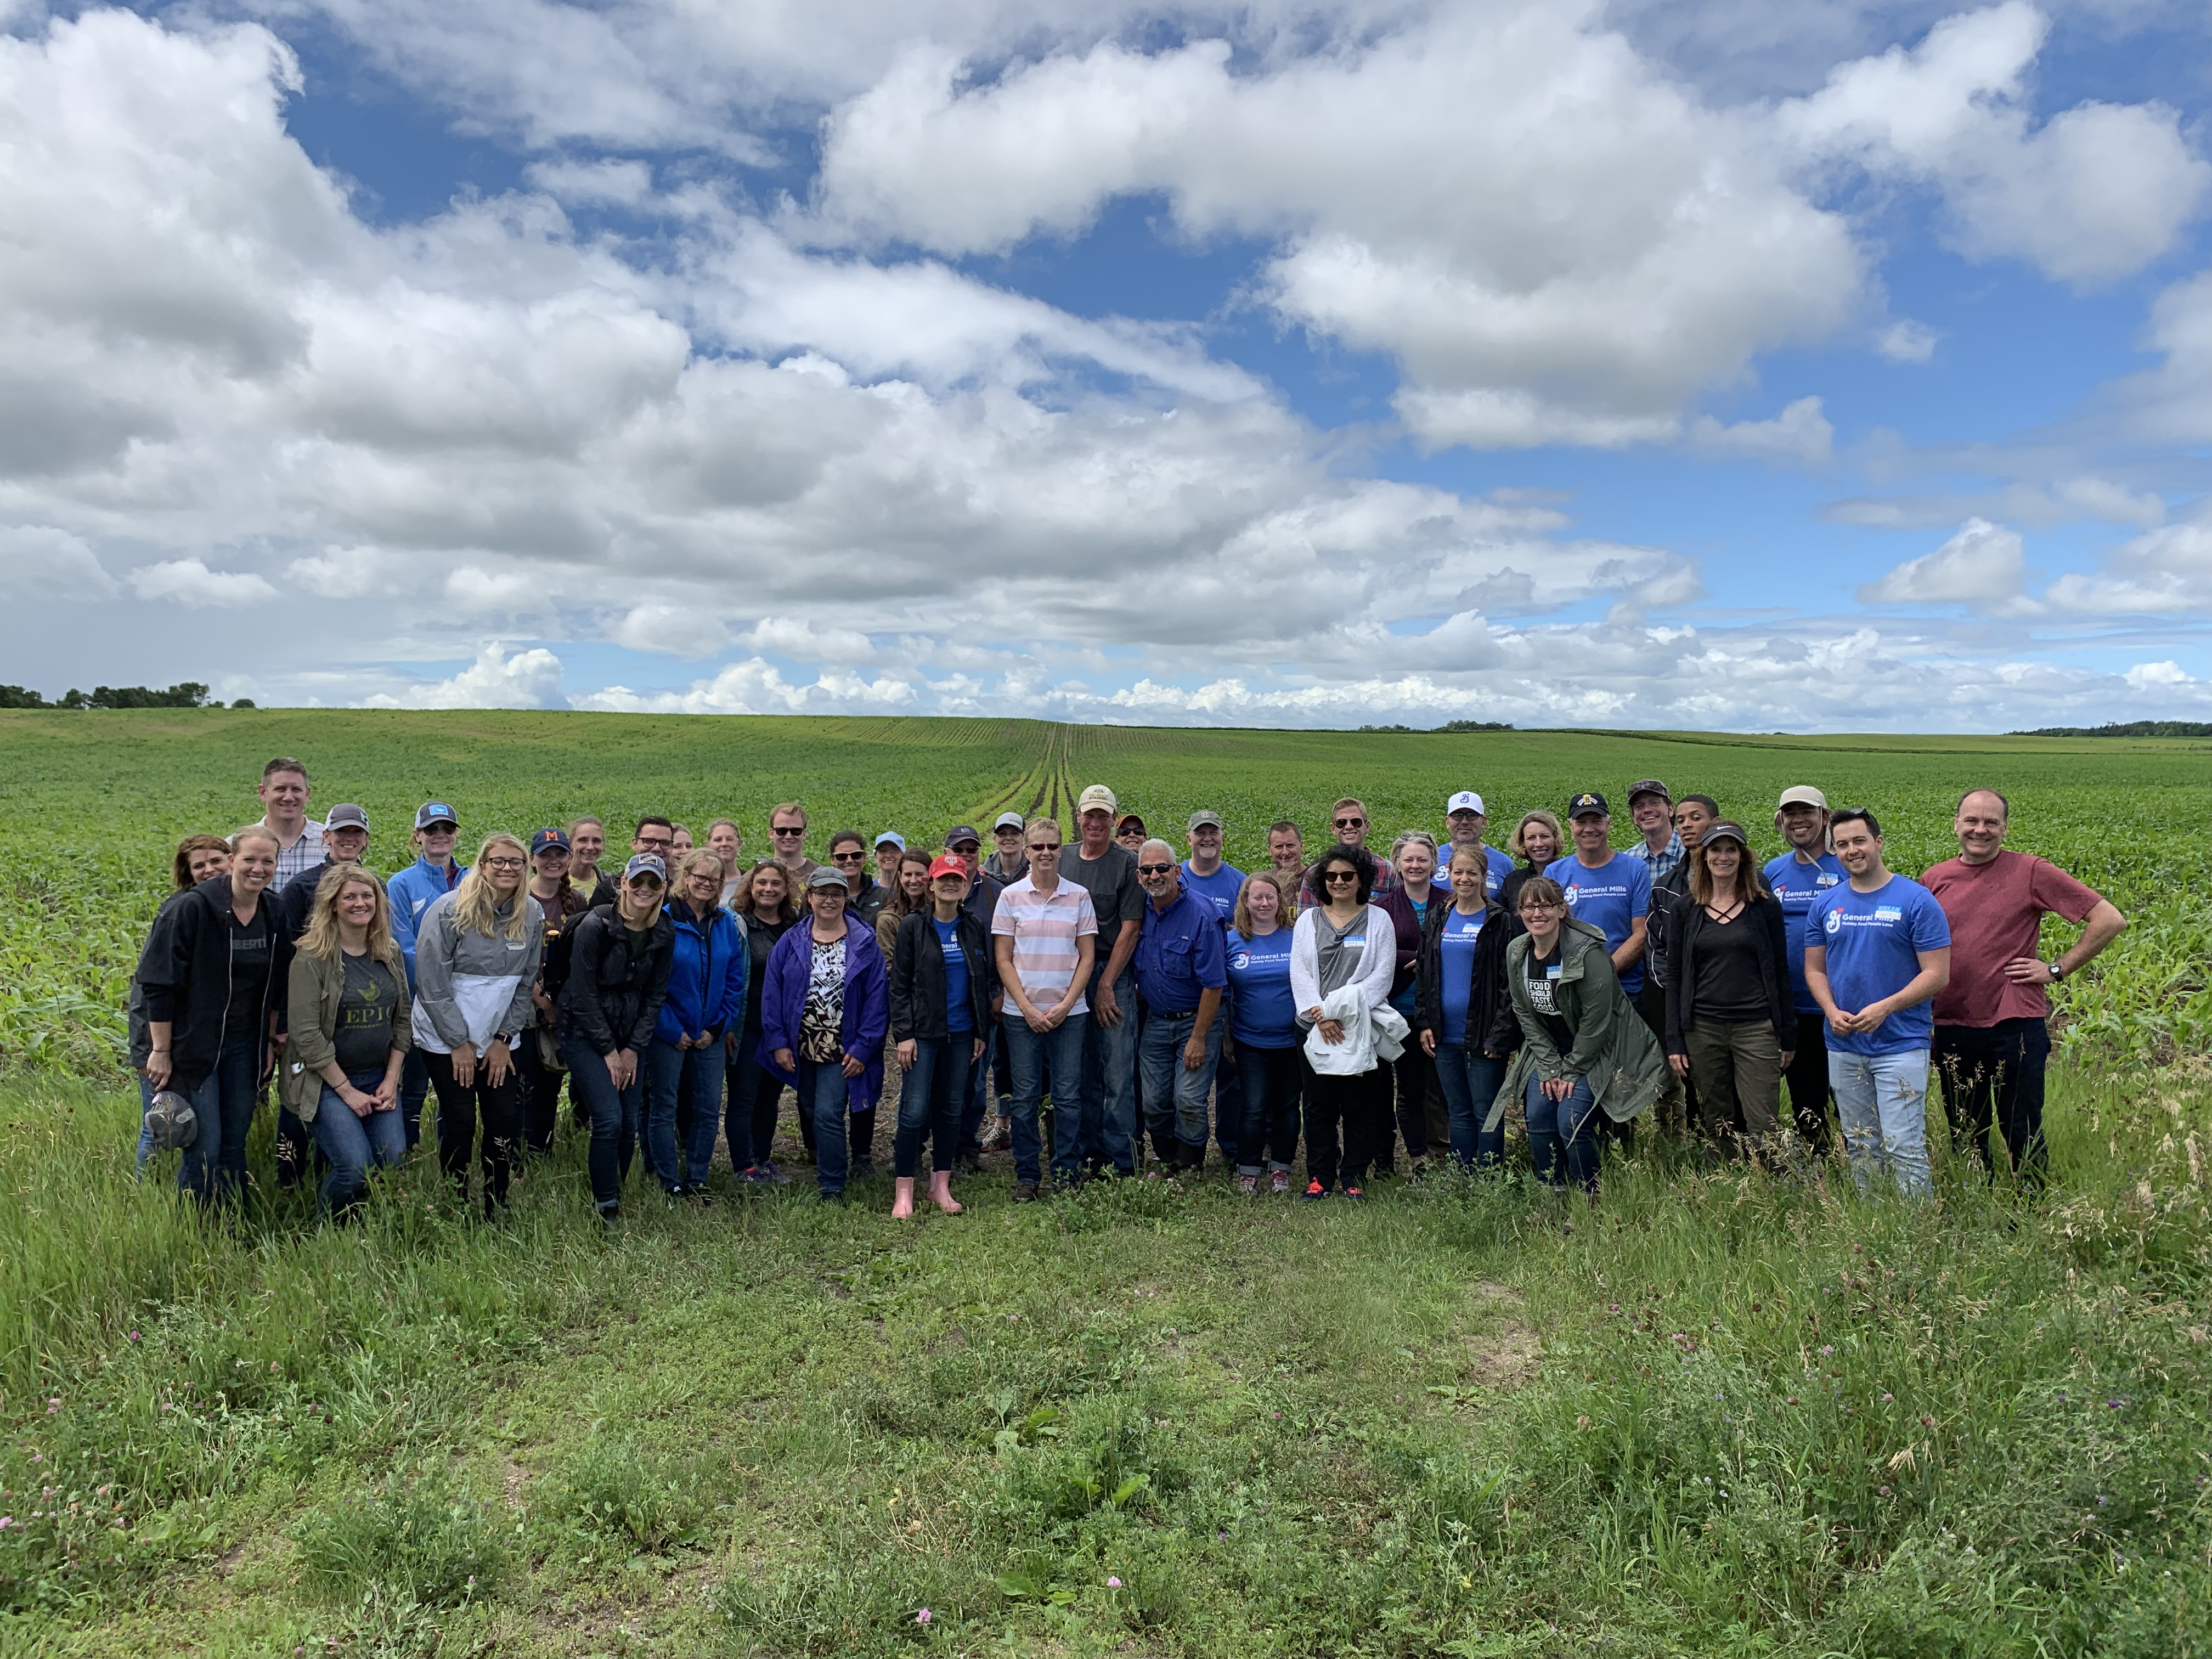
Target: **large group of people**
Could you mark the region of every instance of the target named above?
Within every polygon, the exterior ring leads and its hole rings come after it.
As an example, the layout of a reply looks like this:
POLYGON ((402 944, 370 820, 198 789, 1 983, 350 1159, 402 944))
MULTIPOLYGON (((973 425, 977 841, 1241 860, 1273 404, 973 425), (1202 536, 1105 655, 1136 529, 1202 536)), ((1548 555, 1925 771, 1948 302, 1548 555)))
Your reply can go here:
POLYGON ((734 1190, 791 1181, 775 1151, 786 1091, 823 1200, 875 1174, 879 1106, 890 1115, 891 1214, 960 1211, 952 1183, 1009 1146, 1016 1202, 1099 1177, 1188 1178, 1218 1158, 1244 1194, 1360 1200, 1383 1173, 1504 1168, 1516 1116, 1534 1176, 1595 1196, 1605 1160, 1633 1144, 1640 1121, 1722 1158, 1786 1164, 1842 1146, 1860 1185, 1930 1192, 1926 1090, 1937 1072, 1955 1146, 2039 1180, 2050 986, 2083 969, 2127 926, 2113 904, 2047 860, 2006 849, 2010 805, 1995 788, 1968 789, 1955 809, 1959 854, 1912 878, 1889 869, 1876 814, 1794 785, 1772 809, 1781 850, 1762 863, 1749 830, 1711 797, 1638 779, 1626 795, 1637 839, 1618 848, 1607 797, 1592 789, 1522 815, 1496 847, 1479 792, 1447 793, 1437 830, 1408 827, 1380 850, 1364 802, 1337 799, 1316 854, 1291 818, 1265 827, 1266 869, 1226 864, 1220 814, 1190 811, 1178 848, 1099 784, 1076 798, 1073 823, 1007 811, 982 835, 834 832, 811 857, 803 804, 769 811, 770 856, 748 862, 737 820, 720 817, 705 832, 647 813, 611 864, 603 819, 481 836, 464 864, 459 811, 432 799, 413 815, 410 862, 385 878, 372 872, 368 813, 344 802, 314 820, 306 765, 283 757, 264 769, 258 822, 182 840, 131 989, 130 1043, 145 1104, 137 1158, 179 1147, 179 1186, 210 1207, 238 1201, 253 1115, 276 1082, 278 1184, 315 1182, 320 1210, 342 1219, 364 1200, 374 1172, 410 1156, 433 1092, 439 1165, 462 1200, 500 1210, 519 1171, 555 1144, 564 1080, 600 1217, 618 1217, 636 1166, 670 1202, 708 1202, 719 1139, 734 1190), (2063 951, 2039 948, 2048 913, 2082 926, 2063 951))

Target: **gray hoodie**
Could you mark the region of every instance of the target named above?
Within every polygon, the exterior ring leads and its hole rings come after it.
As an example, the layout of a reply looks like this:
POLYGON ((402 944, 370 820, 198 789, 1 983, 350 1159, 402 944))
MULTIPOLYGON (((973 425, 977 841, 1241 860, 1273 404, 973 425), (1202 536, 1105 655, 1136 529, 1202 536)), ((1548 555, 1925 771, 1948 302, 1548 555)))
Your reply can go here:
POLYGON ((526 924, 520 938, 510 939, 504 930, 514 900, 495 912, 498 926, 491 935, 460 932, 453 918, 458 890, 434 899, 417 923, 414 959, 416 986, 410 1029, 417 1047, 446 1054, 465 1042, 480 1052, 495 1036, 505 1036, 512 1043, 526 1025, 532 1008, 530 990, 539 969, 544 921, 538 902, 524 892, 518 898, 526 907, 526 924))

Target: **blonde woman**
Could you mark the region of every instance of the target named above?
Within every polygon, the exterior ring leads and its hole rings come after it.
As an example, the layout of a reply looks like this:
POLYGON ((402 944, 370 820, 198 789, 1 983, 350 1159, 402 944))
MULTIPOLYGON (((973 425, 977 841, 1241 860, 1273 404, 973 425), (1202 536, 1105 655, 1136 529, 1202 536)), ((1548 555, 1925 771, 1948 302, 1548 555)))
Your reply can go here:
POLYGON ((429 905, 416 928, 412 1036, 439 1099, 440 1164, 465 1197, 470 1155, 482 1117, 485 1208, 488 1214, 507 1203, 513 1155, 524 1133, 520 1080, 512 1054, 528 1024, 543 940, 544 912, 525 889, 529 859, 525 845, 514 836, 497 832, 483 841, 477 861, 457 887, 429 905))
POLYGON ((309 1128, 330 1166, 318 1194, 324 1213, 342 1218, 365 1196, 369 1168, 397 1165, 405 1159, 406 1142, 398 1103, 402 1069, 412 1045, 405 965, 391 929, 387 895, 381 882, 356 862, 331 866, 317 882, 288 977, 289 1041, 279 1085, 280 1098, 309 1128))
POLYGON ((1520 890, 1529 879, 1542 875, 1551 862, 1561 856, 1568 843, 1559 818, 1548 811, 1534 810, 1522 814, 1508 841, 1506 848, 1520 861, 1504 878, 1497 896, 1509 939, 1523 930, 1518 906, 1520 890))

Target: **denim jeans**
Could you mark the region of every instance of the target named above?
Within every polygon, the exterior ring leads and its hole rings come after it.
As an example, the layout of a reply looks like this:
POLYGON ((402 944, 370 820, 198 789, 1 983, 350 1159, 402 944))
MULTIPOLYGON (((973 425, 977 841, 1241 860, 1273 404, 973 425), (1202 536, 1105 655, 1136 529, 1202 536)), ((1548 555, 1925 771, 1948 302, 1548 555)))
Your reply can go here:
POLYGON ((1434 1062, 1410 1033, 1400 1057, 1389 1064, 1394 1079, 1396 1127, 1409 1163, 1424 1161, 1443 1152, 1444 1148, 1428 1144, 1427 1097, 1434 1073, 1434 1062))
POLYGON ((642 1059, 647 1075, 647 1147, 648 1162, 667 1193, 675 1194, 704 1184, 721 1115, 718 1109, 724 1082, 724 1050, 719 1042, 705 1048, 678 1049, 672 1044, 656 1039, 642 1059), (680 1147, 678 1101, 689 1098, 688 1121, 682 1122, 680 1147))
MULTIPOLYGON (((1122 1175, 1133 1174, 1135 1151, 1132 1144, 1138 1129, 1137 1078, 1139 1032, 1139 1002, 1133 969, 1125 969, 1114 988, 1119 1015, 1118 1024, 1108 1028, 1097 1016, 1094 1001, 1103 974, 1095 976, 1088 1000, 1091 1010, 1080 1017, 1085 1033, 1079 1069, 1062 1068, 1055 1053, 1052 1064, 1055 1102, 1063 1075, 1071 1082, 1070 1095, 1080 1097, 1079 1146, 1070 1146, 1084 1163, 1101 1165, 1109 1163, 1122 1175)), ((1054 1165, 1061 1167, 1060 1133, 1055 1118, 1054 1165)), ((1023 1023, 1018 1010, 1009 1006, 1007 1030, 1023 1023)), ((1021 1094, 1016 1062, 1016 1097, 1021 1094)))
POLYGON ((1436 1079, 1447 1103, 1452 1155, 1462 1168, 1498 1165, 1503 1160, 1504 1137, 1503 1120, 1497 1130, 1484 1133, 1481 1127, 1504 1080, 1508 1062, 1463 1044, 1439 1042, 1434 1059, 1436 1079))
POLYGON ((1596 1121, 1601 1116, 1587 1078, 1576 1078, 1572 1090, 1564 1100, 1555 1102, 1544 1093, 1541 1075, 1532 1068, 1524 1092, 1524 1106, 1534 1173, 1541 1179, 1557 1187, 1563 1178, 1574 1181, 1592 1194, 1597 1189, 1599 1157, 1596 1121))
POLYGON ((1994 1179, 1989 1139, 1993 1121, 2002 1135, 2006 1155, 2025 1183, 2039 1182, 2048 1166, 2042 1127, 2050 1040, 2047 1021, 2038 1017, 2018 1017, 1979 1028, 1941 1024, 1935 1028, 1935 1059, 1942 1080, 1954 1146, 1969 1152, 1994 1179))
MULTIPOLYGON (((311 1127, 316 1143, 330 1165, 319 1188, 319 1205, 325 1213, 341 1217, 357 1206, 367 1192, 368 1171, 373 1166, 394 1167, 404 1162, 406 1152, 404 1123, 396 1107, 361 1117, 326 1084, 323 1086, 316 1116, 311 1127)), ((357 1091, 372 1094, 381 1085, 386 1072, 380 1066, 349 1074, 348 1080, 357 1091)))
POLYGON ((1909 1198, 1925 1198, 1932 1192, 1925 1124, 1925 1100, 1929 1051, 1924 1048, 1873 1056, 1831 1050, 1828 1056, 1831 1079, 1854 1177, 1863 1192, 1889 1176, 1909 1198))
POLYGON ((1303 1097, 1309 1073, 1302 1048, 1295 1044, 1279 1048, 1261 1048, 1240 1041, 1236 1046, 1235 1066, 1240 1084, 1244 1114, 1235 1139, 1239 1175, 1261 1174, 1263 1154, 1273 1170, 1287 1171, 1296 1155, 1301 1128, 1303 1097))
POLYGON ((848 1129, 850 1080, 844 1076, 841 1061, 817 1062, 800 1058, 798 1061, 798 1095, 801 1117, 813 1124, 817 1182, 824 1197, 842 1194, 848 1175, 848 1129))
POLYGON ((994 1105, 993 1087, 994 1064, 1000 1076, 1011 1086, 1011 1069, 1006 1061, 1003 1028, 994 1024, 987 1033, 988 1043, 983 1060, 971 1066, 967 1092, 959 1108, 956 1152, 949 1154, 945 1168, 950 1168, 951 1157, 971 1159, 981 1157, 980 1136, 983 1115, 994 1105))
POLYGON ((256 1036, 226 1043, 207 1078, 189 1096, 198 1125, 193 1143, 184 1150, 178 1176, 179 1187, 206 1205, 238 1202, 246 1182, 246 1142, 260 1095, 259 1070, 264 1045, 256 1036))
POLYGON ((894 1146, 894 1174, 908 1179, 917 1175, 921 1145, 926 1133, 932 1143, 933 1172, 949 1173, 955 1159, 960 1116, 970 1096, 975 1034, 971 1031, 953 1034, 944 1039, 917 1039, 915 1064, 903 1074, 894 1146))
POLYGON ((136 1149, 135 1163, 137 1174, 142 1179, 146 1164, 154 1154, 155 1150, 152 1133, 145 1122, 146 1115, 149 1113, 153 1098, 156 1091, 149 1080, 140 1072, 138 1080, 142 1108, 142 1126, 136 1149))
POLYGON ((564 1039, 562 1052, 568 1066, 572 1098, 582 1103, 590 1116, 591 1134, 586 1162, 595 1206, 603 1215, 618 1207, 622 1183, 629 1176, 641 1123, 646 1075, 642 1062, 628 1087, 617 1091, 608 1070, 607 1060, 579 1036, 564 1039))
MULTIPOLYGON (((1053 1172, 1056 1177, 1072 1181, 1080 1170, 1080 1124, 1085 1098, 1082 1060, 1091 1016, 1073 1013, 1054 1030, 1041 1033, 1033 1030, 1017 1010, 1010 1009, 1005 1024, 1015 1081, 1012 1128, 1017 1182, 1039 1182, 1041 1141, 1039 1118, 1044 1094, 1044 1075, 1048 1064, 1053 1081, 1053 1172)), ((1121 1157, 1129 1155, 1125 1143, 1121 1157)))
POLYGON ((1218 1064, 1223 1024, 1218 1016, 1205 1035, 1203 1063, 1194 1071, 1184 1066, 1184 1049, 1195 1025, 1195 1014, 1174 1015, 1150 1011, 1142 1036, 1140 1059, 1148 1126, 1155 1146, 1164 1144, 1170 1121, 1181 1165, 1194 1168, 1203 1164, 1206 1146, 1208 1102, 1218 1064))

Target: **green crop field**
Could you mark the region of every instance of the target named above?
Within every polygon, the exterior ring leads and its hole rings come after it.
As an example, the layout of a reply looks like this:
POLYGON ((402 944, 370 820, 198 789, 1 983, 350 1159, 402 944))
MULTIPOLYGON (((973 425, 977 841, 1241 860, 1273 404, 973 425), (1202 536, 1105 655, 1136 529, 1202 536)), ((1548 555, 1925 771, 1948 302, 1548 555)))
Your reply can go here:
MULTIPOLYGON (((0 714, 0 1653, 1427 1655, 2212 1655, 2211 1154, 2212 745, 2178 740, 1735 738, 1591 733, 1373 734, 1069 728, 1025 721, 769 720, 270 710, 0 714), (120 1063, 122 993, 177 836, 248 821, 261 762, 305 758, 320 804, 358 799, 378 826, 370 862, 391 869, 416 802, 452 799, 471 835, 594 813, 735 817, 758 853, 772 803, 802 799, 815 825, 925 835, 1012 806, 1049 811, 1101 781, 1168 831, 1200 805, 1227 816, 1231 860, 1251 864, 1276 817, 1319 830, 1339 793, 1364 798, 1380 832, 1437 825, 1447 792, 1480 788, 1501 831, 1521 810, 1650 775, 1716 795, 1771 850, 1773 796, 1798 781, 1881 813, 1899 869, 1945 857, 1955 794, 1989 783, 2013 797, 2015 847, 2057 858, 2128 911, 2135 926, 2058 1000, 2068 1040, 2051 1108, 2054 1180, 2041 1195, 1987 1188, 1936 1141, 1939 1204, 1861 1201, 1837 1168, 1769 1178, 1647 1142, 1591 1208, 1512 1178, 1387 1184, 1364 1208, 1254 1203, 1220 1182, 1122 1184, 1017 1210, 1001 1172, 965 1183, 968 1214, 894 1224, 870 1184, 831 1213, 796 1187, 677 1212, 637 1204, 613 1237, 590 1221, 579 1138, 570 1129, 495 1224, 460 1218, 421 1161, 389 1182, 359 1228, 319 1229, 299 1197, 264 1192, 234 1225, 210 1227, 129 1172, 137 1099, 120 1063)), ((267 1178, 267 1111, 252 1154, 267 1178)))

